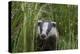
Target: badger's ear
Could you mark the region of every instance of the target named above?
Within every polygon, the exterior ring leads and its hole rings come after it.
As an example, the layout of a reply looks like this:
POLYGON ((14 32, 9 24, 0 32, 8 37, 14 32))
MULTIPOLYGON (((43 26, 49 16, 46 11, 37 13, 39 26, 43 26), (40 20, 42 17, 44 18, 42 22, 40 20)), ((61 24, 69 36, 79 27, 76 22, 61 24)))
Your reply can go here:
POLYGON ((42 21, 43 20, 38 20, 38 27, 42 21))
POLYGON ((56 27, 56 22, 51 22, 54 27, 56 27))

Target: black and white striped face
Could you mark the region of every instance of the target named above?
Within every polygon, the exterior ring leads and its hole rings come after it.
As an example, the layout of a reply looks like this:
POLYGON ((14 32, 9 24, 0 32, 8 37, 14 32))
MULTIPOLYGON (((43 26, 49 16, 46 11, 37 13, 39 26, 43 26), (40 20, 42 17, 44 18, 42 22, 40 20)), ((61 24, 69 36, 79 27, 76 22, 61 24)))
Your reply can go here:
POLYGON ((40 36, 40 38, 45 39, 52 35, 56 35, 57 33, 56 26, 56 22, 43 21, 38 21, 38 33, 40 36))

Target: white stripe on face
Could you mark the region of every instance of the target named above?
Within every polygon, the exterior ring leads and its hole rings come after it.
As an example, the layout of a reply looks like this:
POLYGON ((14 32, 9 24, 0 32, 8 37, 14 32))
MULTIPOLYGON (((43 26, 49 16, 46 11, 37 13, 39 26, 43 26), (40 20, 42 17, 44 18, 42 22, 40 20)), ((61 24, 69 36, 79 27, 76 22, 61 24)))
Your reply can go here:
POLYGON ((46 32, 48 28, 48 24, 50 23, 46 22, 44 24, 43 22, 42 29, 42 34, 48 35, 46 33, 46 32))

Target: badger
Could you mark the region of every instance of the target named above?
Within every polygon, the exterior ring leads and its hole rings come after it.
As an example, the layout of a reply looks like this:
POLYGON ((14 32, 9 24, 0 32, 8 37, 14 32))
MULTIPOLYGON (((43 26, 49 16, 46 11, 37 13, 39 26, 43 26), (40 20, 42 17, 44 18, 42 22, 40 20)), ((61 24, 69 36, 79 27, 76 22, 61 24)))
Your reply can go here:
POLYGON ((56 25, 56 22, 48 21, 38 20, 38 27, 37 31, 38 35, 37 40, 38 38, 38 47, 39 45, 38 50, 46 51, 47 50, 57 50, 57 45, 59 38, 59 36, 56 25))

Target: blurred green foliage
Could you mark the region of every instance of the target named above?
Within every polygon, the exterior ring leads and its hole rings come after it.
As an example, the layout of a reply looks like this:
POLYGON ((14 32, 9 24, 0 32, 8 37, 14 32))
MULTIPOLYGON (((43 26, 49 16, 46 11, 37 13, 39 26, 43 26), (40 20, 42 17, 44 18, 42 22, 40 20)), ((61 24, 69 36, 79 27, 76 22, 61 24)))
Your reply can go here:
POLYGON ((13 1, 11 7, 11 48, 12 52, 26 52, 38 50, 37 49, 36 50, 37 46, 35 43, 35 37, 37 36, 36 31, 37 20, 42 19, 55 21, 57 23, 57 27, 59 32, 59 40, 58 49, 62 50, 65 49, 77 49, 78 47, 78 6, 76 5, 57 4, 43 3, 38 3, 22 2, 13 1))

